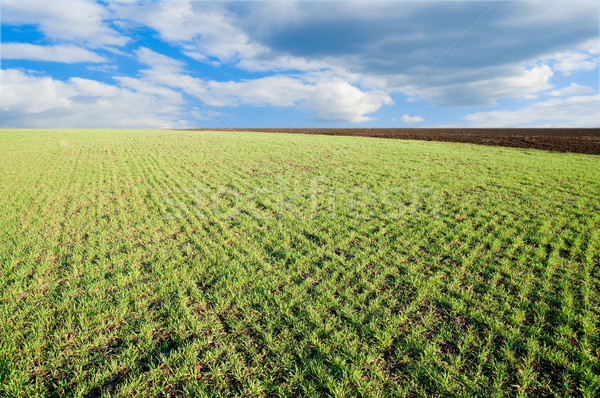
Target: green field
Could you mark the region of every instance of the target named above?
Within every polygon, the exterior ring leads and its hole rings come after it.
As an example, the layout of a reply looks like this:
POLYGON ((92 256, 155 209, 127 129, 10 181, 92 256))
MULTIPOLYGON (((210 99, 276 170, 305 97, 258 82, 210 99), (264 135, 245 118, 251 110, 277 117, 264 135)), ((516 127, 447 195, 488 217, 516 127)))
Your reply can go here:
POLYGON ((600 157, 460 144, 327 136, 218 132, 83 130, 0 130, 0 396, 534 396, 598 396, 600 389, 600 157))

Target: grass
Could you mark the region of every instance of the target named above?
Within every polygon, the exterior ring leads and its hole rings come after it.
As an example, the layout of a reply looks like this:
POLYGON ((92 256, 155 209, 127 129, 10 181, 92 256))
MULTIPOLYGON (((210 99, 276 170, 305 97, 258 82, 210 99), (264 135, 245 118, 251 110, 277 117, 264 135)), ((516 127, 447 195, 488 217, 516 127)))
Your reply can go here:
POLYGON ((362 138, 252 133, 94 130, 2 131, 0 138, 0 396, 554 396, 598 396, 600 389, 599 290, 600 274, 600 157, 460 144, 362 138))

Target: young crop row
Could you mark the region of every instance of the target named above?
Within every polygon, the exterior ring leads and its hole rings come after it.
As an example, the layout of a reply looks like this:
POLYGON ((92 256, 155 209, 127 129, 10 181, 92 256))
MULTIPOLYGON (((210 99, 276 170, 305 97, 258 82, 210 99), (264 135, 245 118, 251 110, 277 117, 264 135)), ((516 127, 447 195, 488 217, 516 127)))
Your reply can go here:
POLYGON ((257 133, 77 130, 79 131, 0 131, 0 395, 17 396, 79 395, 152 396, 165 395, 210 396, 323 395, 346 396, 513 396, 540 395, 595 396, 600 389, 599 362, 600 163, 598 157, 445 143, 257 133))

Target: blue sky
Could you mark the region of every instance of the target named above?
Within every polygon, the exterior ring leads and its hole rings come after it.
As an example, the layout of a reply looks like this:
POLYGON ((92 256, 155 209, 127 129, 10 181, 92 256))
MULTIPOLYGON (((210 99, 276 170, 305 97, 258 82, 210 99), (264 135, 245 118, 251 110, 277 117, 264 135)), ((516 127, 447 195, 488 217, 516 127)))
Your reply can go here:
POLYGON ((599 64, 599 1, 458 1, 310 2, 272 1, 262 2, 150 1, 19 1, 1 0, 1 56, 0 127, 116 127, 120 128, 181 127, 600 127, 599 64))

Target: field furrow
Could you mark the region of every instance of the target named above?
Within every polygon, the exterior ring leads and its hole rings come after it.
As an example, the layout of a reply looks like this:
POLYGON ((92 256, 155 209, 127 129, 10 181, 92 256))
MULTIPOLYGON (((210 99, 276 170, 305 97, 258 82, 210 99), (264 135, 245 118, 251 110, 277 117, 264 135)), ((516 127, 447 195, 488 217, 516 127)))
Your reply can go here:
POLYGON ((124 130, 0 130, 0 396, 23 396, 596 396, 600 390, 600 180, 598 156, 460 144, 292 134, 124 130))

